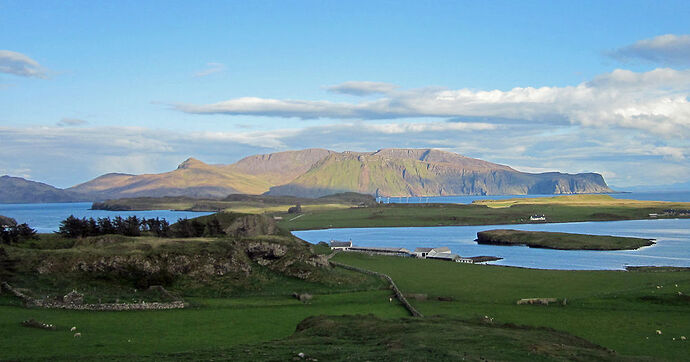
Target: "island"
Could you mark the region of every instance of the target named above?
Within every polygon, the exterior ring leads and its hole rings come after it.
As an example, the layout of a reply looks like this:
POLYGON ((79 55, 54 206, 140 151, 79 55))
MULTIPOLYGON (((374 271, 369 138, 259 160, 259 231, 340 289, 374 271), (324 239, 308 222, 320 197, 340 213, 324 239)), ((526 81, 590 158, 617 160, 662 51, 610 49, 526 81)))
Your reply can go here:
POLYGON ((524 245, 535 248, 542 248, 564 250, 633 250, 645 246, 653 245, 654 241, 650 239, 627 237, 553 232, 529 231, 506 229, 493 229, 495 230, 482 231, 477 233, 477 243, 482 244, 513 246, 524 245))

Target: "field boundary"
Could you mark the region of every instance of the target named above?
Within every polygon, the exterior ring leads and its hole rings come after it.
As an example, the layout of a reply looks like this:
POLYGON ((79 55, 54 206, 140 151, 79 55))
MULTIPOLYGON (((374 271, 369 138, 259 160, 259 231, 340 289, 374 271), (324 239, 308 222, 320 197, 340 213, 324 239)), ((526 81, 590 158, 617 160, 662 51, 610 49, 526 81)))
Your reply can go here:
POLYGON ((413 317, 418 317, 423 318, 424 316, 412 306, 404 296, 395 283, 391 277, 386 274, 381 273, 340 263, 338 262, 329 261, 331 265, 358 272, 362 273, 376 276, 381 277, 388 281, 392 290, 394 291, 395 296, 403 305, 413 317))
POLYGON ((50 309, 84 310, 93 311, 117 311, 140 310, 159 310, 182 309, 186 307, 185 303, 181 301, 175 301, 167 303, 155 302, 145 303, 147 302, 131 303, 109 303, 87 304, 77 304, 52 301, 44 301, 33 298, 17 290, 6 282, 0 283, 0 290, 4 289, 16 297, 20 298, 24 303, 26 307, 38 307, 50 309))

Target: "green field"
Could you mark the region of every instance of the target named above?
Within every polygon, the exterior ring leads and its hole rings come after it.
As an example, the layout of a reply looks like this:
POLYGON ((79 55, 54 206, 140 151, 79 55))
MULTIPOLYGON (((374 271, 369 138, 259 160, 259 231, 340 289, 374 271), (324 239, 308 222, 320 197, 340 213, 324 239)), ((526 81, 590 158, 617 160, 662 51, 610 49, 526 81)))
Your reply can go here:
POLYGON ((338 253, 334 261, 385 273, 393 278, 403 293, 419 293, 428 295, 426 300, 410 299, 411 304, 426 316, 443 315, 470 319, 489 315, 499 322, 549 327, 576 335, 625 355, 647 356, 672 360, 684 360, 690 350, 689 341, 680 341, 680 336, 690 336, 690 270, 655 268, 643 271, 564 271, 540 270, 484 265, 475 265, 429 260, 344 253, 338 253), (516 305, 517 300, 525 298, 551 298, 566 299, 566 305, 516 305), (452 301, 439 301, 437 297, 451 297, 452 301), (662 330, 662 335, 655 334, 656 329, 662 330))
POLYGON ((312 315, 373 314, 383 318, 406 317, 406 311, 398 304, 389 302, 388 297, 390 293, 382 290, 341 294, 315 295, 310 303, 304 304, 289 296, 277 297, 219 299, 188 299, 195 307, 182 310, 160 311, 95 312, 34 309, 27 309, 16 306, 8 306, 12 301, 5 299, 0 307, 0 360, 29 359, 72 360, 83 358, 92 359, 114 356, 142 356, 157 353, 175 353, 197 351, 212 351, 249 343, 255 344, 289 336, 301 320, 312 315), (19 322, 30 318, 57 325, 58 331, 51 331, 22 327, 19 322), (76 340, 68 329, 75 325, 83 337, 76 340))
POLYGON ((543 248, 566 250, 633 250, 644 246, 648 246, 653 244, 652 240, 639 238, 581 234, 554 232, 546 232, 528 231, 505 229, 496 229, 479 232, 477 234, 477 240, 478 244, 506 245, 510 246, 525 245, 530 247, 543 248))
POLYGON ((530 215, 543 214, 548 222, 607 221, 616 220, 649 219, 651 214, 656 214, 660 217, 688 217, 687 213, 667 213, 666 210, 690 210, 690 203, 678 203, 620 200, 604 195, 578 195, 549 198, 527 199, 540 201, 534 204, 527 201, 497 201, 501 206, 486 202, 466 205, 460 204, 387 204, 374 207, 344 209, 305 213, 302 217, 292 220, 284 218, 279 224, 285 229, 294 230, 304 230, 330 228, 361 227, 430 226, 469 225, 489 225, 530 223, 530 215))

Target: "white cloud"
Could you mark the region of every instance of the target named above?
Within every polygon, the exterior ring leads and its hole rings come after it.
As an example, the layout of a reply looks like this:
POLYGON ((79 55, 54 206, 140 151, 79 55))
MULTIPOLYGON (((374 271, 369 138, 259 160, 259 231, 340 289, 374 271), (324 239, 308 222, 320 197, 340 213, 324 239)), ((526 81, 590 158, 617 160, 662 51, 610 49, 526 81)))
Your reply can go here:
POLYGON ((610 56, 623 61, 640 60, 657 63, 673 65, 690 65, 690 35, 685 34, 683 35, 665 34, 649 39, 640 40, 630 45, 615 50, 609 53, 610 56))
POLYGON ((221 72, 225 70, 226 68, 224 64, 220 63, 211 62, 206 64, 206 68, 197 72, 194 73, 194 77, 204 77, 212 74, 221 72))
POLYGON ((71 186, 107 172, 152 173, 170 171, 186 158, 192 156, 209 163, 231 163, 247 155, 313 147, 329 148, 338 151, 372 151, 382 148, 440 148, 489 161, 509 165, 526 172, 558 171, 571 173, 582 172, 600 172, 606 174, 606 181, 617 186, 687 182, 690 166, 686 161, 690 148, 686 140, 676 138, 663 141, 651 135, 623 129, 595 129, 578 126, 543 125, 539 127, 503 124, 432 121, 419 122, 335 122, 331 124, 266 131, 244 130, 217 132, 183 132, 135 127, 0 127, 0 169, 17 170, 30 166, 34 179, 63 187, 71 186), (663 178, 657 177, 655 170, 663 171, 663 178))
POLYGON ((464 89, 454 90, 431 88, 402 91, 392 91, 375 100, 354 103, 302 100, 283 100, 252 97, 243 97, 206 105, 179 104, 174 106, 177 110, 189 113, 202 114, 251 115, 257 116, 345 119, 393 119, 419 117, 480 117, 510 119, 517 123, 546 122, 560 124, 572 123, 592 127, 616 127, 636 129, 668 136, 684 136, 690 133, 690 70, 677 70, 663 68, 641 73, 624 70, 616 70, 575 86, 559 87, 518 87, 507 91, 495 90, 488 91, 464 89))
POLYGON ((398 86, 390 83, 365 81, 350 81, 325 88, 330 92, 359 96, 363 96, 375 94, 386 94, 391 92, 398 88, 398 86))
POLYGON ((0 50, 0 73, 12 74, 17 76, 43 78, 47 78, 46 70, 36 61, 25 55, 17 52, 6 50, 0 50))
POLYGON ((63 118, 56 124, 61 127, 80 126, 88 124, 88 121, 80 119, 74 118, 63 118))

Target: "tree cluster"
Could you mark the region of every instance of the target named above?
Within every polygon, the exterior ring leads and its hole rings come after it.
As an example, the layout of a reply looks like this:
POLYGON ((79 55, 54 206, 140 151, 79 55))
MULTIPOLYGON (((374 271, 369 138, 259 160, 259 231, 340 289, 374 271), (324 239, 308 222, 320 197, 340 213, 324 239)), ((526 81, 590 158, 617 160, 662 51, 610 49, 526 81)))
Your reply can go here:
POLYGON ((183 237, 218 236, 224 234, 222 227, 216 218, 204 223, 195 220, 179 219, 178 222, 172 225, 165 219, 153 218, 149 219, 132 216, 125 218, 118 216, 112 219, 108 218, 87 219, 83 218, 79 219, 72 215, 60 222, 59 234, 69 238, 74 238, 112 234, 132 236, 150 235, 160 237, 183 237))
POLYGON ((31 228, 25 223, 21 224, 15 225, 0 225, 0 242, 3 244, 9 244, 36 238, 36 230, 31 228))

